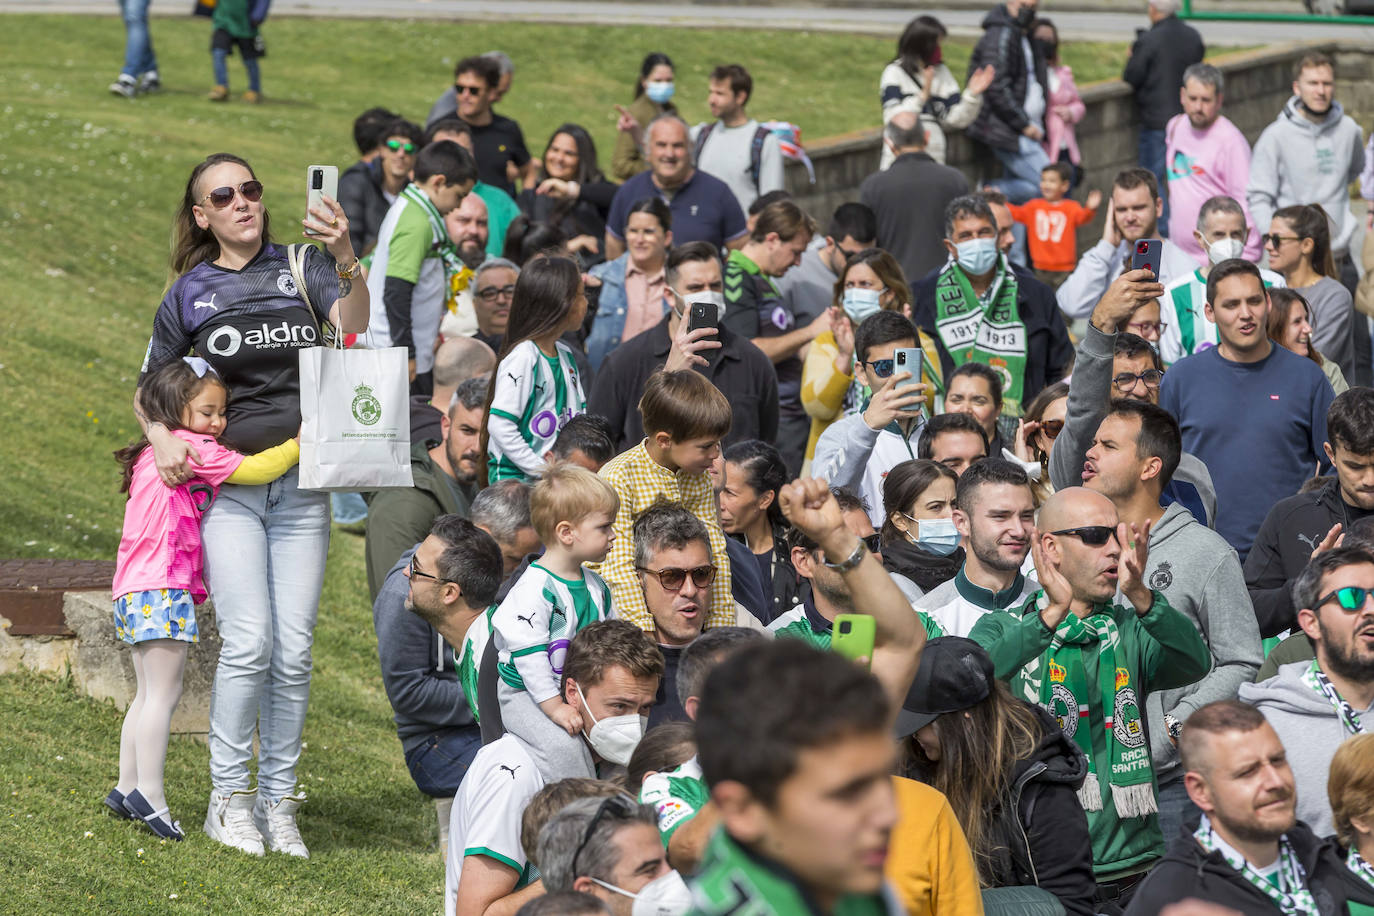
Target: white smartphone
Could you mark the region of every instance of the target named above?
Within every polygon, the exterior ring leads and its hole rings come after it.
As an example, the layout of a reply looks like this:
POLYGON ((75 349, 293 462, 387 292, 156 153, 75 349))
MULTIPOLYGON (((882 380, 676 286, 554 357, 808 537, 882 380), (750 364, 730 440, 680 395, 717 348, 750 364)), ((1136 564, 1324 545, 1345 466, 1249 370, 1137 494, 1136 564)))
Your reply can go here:
MULTIPOLYGON (((311 218, 310 212, 312 208, 328 211, 321 198, 327 196, 336 201, 338 197, 338 170, 336 166, 324 165, 310 165, 307 171, 307 186, 308 190, 306 218, 311 218)), ((315 232, 305 229, 304 234, 308 236, 316 236, 315 232)))

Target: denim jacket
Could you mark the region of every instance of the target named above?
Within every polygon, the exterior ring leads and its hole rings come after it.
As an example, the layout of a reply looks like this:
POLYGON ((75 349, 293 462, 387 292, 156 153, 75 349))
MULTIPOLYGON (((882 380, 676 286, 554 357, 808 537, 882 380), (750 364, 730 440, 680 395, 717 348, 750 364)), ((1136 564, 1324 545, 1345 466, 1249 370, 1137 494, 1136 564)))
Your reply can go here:
POLYGON ((590 275, 600 280, 602 284, 599 295, 598 306, 594 322, 586 342, 586 351, 593 369, 598 369, 607 355, 621 343, 628 305, 625 281, 629 260, 628 252, 613 260, 596 265, 589 271, 590 275))

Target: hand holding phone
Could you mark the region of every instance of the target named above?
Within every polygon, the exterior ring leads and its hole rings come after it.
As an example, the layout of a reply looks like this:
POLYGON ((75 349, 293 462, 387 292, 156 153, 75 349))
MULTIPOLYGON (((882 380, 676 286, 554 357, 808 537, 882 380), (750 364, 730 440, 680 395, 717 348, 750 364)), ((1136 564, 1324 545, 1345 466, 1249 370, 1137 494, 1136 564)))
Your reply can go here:
MULTIPOLYGON (((922 394, 923 390, 920 386, 923 372, 924 352, 921 348, 899 348, 894 353, 894 373, 903 372, 910 372, 910 380, 896 385, 895 393, 898 397, 922 394)), ((919 414, 924 411, 924 402, 919 402, 904 409, 906 413, 919 414)))
MULTIPOLYGON (((317 216, 313 215, 312 210, 327 213, 331 210, 324 202, 325 196, 332 200, 338 200, 338 170, 336 166, 312 165, 307 168, 307 199, 306 220, 320 220, 317 216)), ((302 232, 309 237, 319 237, 319 233, 307 227, 302 232)))

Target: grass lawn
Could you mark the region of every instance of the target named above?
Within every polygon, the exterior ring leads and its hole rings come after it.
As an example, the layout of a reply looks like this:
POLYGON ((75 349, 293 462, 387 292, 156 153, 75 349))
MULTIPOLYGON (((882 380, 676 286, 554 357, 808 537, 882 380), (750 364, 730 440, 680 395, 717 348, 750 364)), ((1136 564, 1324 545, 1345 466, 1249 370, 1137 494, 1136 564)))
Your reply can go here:
MULTIPOLYGON (((351 119, 377 103, 421 119, 462 55, 501 46, 521 68, 504 113, 520 120, 537 155, 554 126, 571 119, 591 128, 607 162, 614 131, 613 103, 627 101, 640 58, 649 50, 670 48, 679 65, 680 102, 689 120, 705 119, 705 73, 718 61, 745 60, 758 81, 754 113, 795 121, 810 141, 877 123, 876 80, 894 41, 830 34, 327 20, 272 20, 265 29, 270 55, 263 63, 266 104, 211 106, 207 21, 155 19, 152 28, 167 92, 130 102, 105 92, 122 59, 123 30, 116 18, 27 16, 0 17, 6 35, 4 95, 0 102, 0 429, 4 429, 0 501, 0 556, 114 558, 123 511, 112 453, 135 431, 128 401, 164 284, 171 215, 192 165, 209 152, 232 149, 252 161, 266 185, 280 239, 296 240, 288 227, 303 203, 303 168, 312 163, 352 164, 351 119)), ((25 675, 0 677, 0 866, 6 877, 0 912, 428 913, 439 909, 443 875, 434 846, 433 808, 415 791, 402 762, 377 668, 359 537, 336 532, 316 637, 315 678, 300 779, 311 797, 301 823, 314 857, 308 864, 274 855, 259 861, 216 847, 199 832, 208 786, 206 749, 196 741, 174 740, 168 758, 169 798, 190 840, 161 846, 151 835, 102 816, 99 800, 115 779, 119 712, 76 696, 69 683, 25 675)), ((1117 75, 1124 45, 1069 45, 1064 51, 1082 83, 1117 75)), ((963 72, 969 46, 950 41, 945 51, 955 72, 963 72)), ((230 60, 231 87, 236 96, 245 87, 240 63, 230 60)))

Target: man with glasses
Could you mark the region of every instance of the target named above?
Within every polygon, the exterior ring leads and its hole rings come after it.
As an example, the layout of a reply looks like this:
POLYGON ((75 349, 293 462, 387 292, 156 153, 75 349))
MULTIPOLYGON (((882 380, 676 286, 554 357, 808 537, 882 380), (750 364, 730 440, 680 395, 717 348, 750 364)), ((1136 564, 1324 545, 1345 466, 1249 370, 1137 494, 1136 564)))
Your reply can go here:
MULTIPOLYGON (((1218 196, 1209 199, 1201 206, 1193 236, 1195 243, 1205 252, 1206 262, 1202 267, 1176 279, 1166 287, 1164 296, 1159 300, 1159 318, 1162 322, 1161 333, 1157 338, 1159 351, 1166 367, 1197 351, 1218 345, 1216 325, 1206 317, 1206 280, 1213 266, 1225 260, 1243 257, 1249 233, 1243 206, 1232 197, 1218 196)), ((1282 288, 1287 285, 1281 275, 1262 268, 1261 276, 1266 288, 1282 288)), ((1137 321, 1143 308, 1131 319, 1137 321)))
POLYGON ((1192 685, 1150 693, 1147 704, 1152 763, 1158 783, 1160 828, 1167 841, 1196 813, 1184 785, 1175 743, 1182 725, 1192 711, 1207 703, 1234 697, 1241 684, 1251 682, 1263 658, 1254 609, 1243 588, 1244 578, 1238 558, 1222 537, 1202 524, 1180 503, 1162 504, 1163 490, 1170 482, 1182 452, 1178 423, 1164 410, 1144 400, 1116 399, 1098 428, 1082 470, 1083 486, 1110 498, 1121 522, 1149 532, 1149 586, 1161 594, 1199 630, 1211 653, 1212 671, 1192 685))
POLYGON ((441 852, 446 853, 452 799, 482 743, 477 720, 477 667, 489 636, 489 610, 500 582, 499 550, 490 536, 456 514, 437 517, 424 540, 408 549, 391 568, 373 602, 373 617, 383 682, 394 716, 407 767, 420 791, 434 799, 438 817, 441 852))
POLYGON ((983 615, 969 635, 992 656, 997 678, 1008 681, 1014 695, 1047 708, 1089 761, 1089 774, 1078 794, 1088 817, 1100 905, 1124 905, 1136 885, 1164 851, 1143 709, 1144 700, 1152 691, 1188 685, 1209 672, 1210 653, 1194 627, 1149 581, 1149 526, 1124 525, 1109 498, 1078 486, 1057 491, 1041 508, 1031 548, 1042 593, 1011 612, 983 615))
POLYGON ((1317 554, 1294 583, 1293 598, 1298 610, 1298 624, 1315 648, 1316 659, 1281 665, 1277 675, 1260 683, 1240 687, 1240 699, 1259 708, 1288 750, 1297 783, 1297 815, 1321 837, 1334 832, 1326 786, 1328 769, 1337 748, 1350 736, 1374 729, 1374 555, 1360 548, 1340 547, 1317 554))
POLYGON ((582 716, 581 766, 577 772, 541 772, 530 747, 512 733, 484 746, 477 754, 454 799, 450 828, 451 853, 446 867, 445 916, 482 916, 498 901, 512 913, 526 901, 542 895, 544 888, 532 882, 532 871, 520 840, 521 816, 530 799, 547 783, 574 776, 596 778, 598 766, 625 765, 642 735, 641 719, 650 712, 663 672, 663 657, 647 634, 625 620, 603 620, 579 630, 567 647, 559 695, 582 716))
MULTIPOLYGON (((652 619, 652 630, 647 631, 665 658, 664 673, 650 718, 649 727, 672 721, 684 721, 688 718, 678 696, 676 680, 679 661, 685 649, 703 633, 717 571, 713 561, 709 535, 704 523, 685 508, 669 503, 658 503, 640 515, 633 524, 634 562, 643 590, 645 605, 652 619)), ((747 611, 736 603, 737 626, 762 629, 762 625, 747 611)))
POLYGON ((493 112, 492 105, 499 96, 500 68, 497 62, 485 56, 472 56, 461 59, 455 67, 454 86, 454 107, 435 117, 433 110, 428 122, 431 126, 443 118, 457 116, 470 128, 481 180, 487 184, 499 188, 513 197, 516 191, 512 178, 519 177, 527 187, 533 178, 533 164, 518 122, 493 112))
POLYGON ((518 265, 504 258, 488 258, 477 267, 469 287, 472 293, 472 303, 478 329, 471 336, 492 348, 493 352, 499 352, 507 326, 516 282, 520 271, 518 265))
POLYGON ((623 793, 602 799, 586 798, 572 802, 555 814, 540 831, 538 848, 540 874, 547 893, 579 891, 601 899, 613 916, 650 912, 681 916, 689 911, 692 897, 681 875, 669 867, 664 845, 660 842, 654 810, 623 793))
POLYGON ((1246 579, 1263 637, 1274 637, 1297 626, 1297 611, 1292 592, 1293 583, 1310 561, 1323 552, 1341 544, 1353 524, 1374 514, 1374 389, 1356 387, 1336 397, 1326 415, 1327 439, 1324 448, 1336 471, 1317 491, 1288 497, 1275 504, 1266 517, 1245 564, 1246 579))
MULTIPOLYGON (((1092 312, 1076 355, 1063 428, 1050 455, 1051 482, 1057 489, 1081 484, 1086 454, 1113 398, 1142 400, 1156 405, 1165 374, 1158 353, 1142 338, 1133 333, 1118 331, 1161 295, 1163 287, 1146 271, 1128 271, 1113 281, 1092 312)), ((1198 521, 1215 528, 1217 502, 1215 489, 1206 464, 1185 451, 1180 457, 1177 468, 1161 494, 1162 504, 1182 503, 1198 521)))
POLYGON ((1269 299, 1257 266, 1235 258, 1216 265, 1208 275, 1206 316, 1217 325, 1219 345, 1181 360, 1170 369, 1161 386, 1159 403, 1179 420, 1184 446, 1210 467, 1229 469, 1215 478, 1218 507, 1216 528, 1244 560, 1264 519, 1273 504, 1295 493, 1317 468, 1322 474, 1331 468, 1323 447, 1327 439, 1326 415, 1333 398, 1332 387, 1317 364, 1273 343, 1267 335, 1269 299), (1244 472, 1236 472, 1238 457, 1243 456, 1244 472))
POLYGON ((705 302, 723 306, 722 268, 716 247, 704 242, 691 242, 671 247, 664 264, 664 279, 673 305, 658 324, 619 345, 608 354, 596 374, 588 398, 588 412, 606 418, 612 429, 616 452, 631 448, 646 436, 635 399, 649 377, 661 369, 693 368, 707 378, 731 403, 731 426, 721 445, 752 439, 774 442, 778 428, 778 384, 772 362, 756 345, 722 325, 690 331, 686 320, 691 303, 705 302))
POLYGON ((365 255, 375 246, 379 229, 389 207, 409 179, 420 134, 418 126, 384 109, 371 109, 354 122, 354 135, 363 158, 339 176, 339 201, 349 220, 351 241, 357 256, 365 255), (390 160, 406 156, 405 169, 398 185, 394 176, 394 167, 390 160), (371 119, 382 113, 387 119, 380 124, 371 119))

